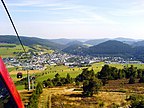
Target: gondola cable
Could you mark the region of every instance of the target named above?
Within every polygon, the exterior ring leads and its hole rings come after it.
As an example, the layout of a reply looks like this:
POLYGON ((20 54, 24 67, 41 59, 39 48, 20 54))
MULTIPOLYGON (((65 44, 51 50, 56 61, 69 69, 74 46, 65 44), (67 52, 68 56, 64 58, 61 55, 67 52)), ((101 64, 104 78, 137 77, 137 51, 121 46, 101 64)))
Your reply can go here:
POLYGON ((2 0, 1 1, 7 14, 12 25, 12 27, 13 27, 17 37, 24 51, 25 55, 27 55, 26 50, 24 47, 24 46, 21 40, 15 25, 9 12, 7 6, 6 6, 4 1, 2 0))
MULTIPOLYGON (((22 42, 18 32, 12 18, 8 9, 4 1, 5 0, 1 0, 1 1, 6 12, 11 23, 13 28, 20 43, 24 52, 25 56, 27 56, 26 50, 22 42)), ((30 90, 30 84, 29 73, 27 69, 28 82, 28 90, 30 90)))

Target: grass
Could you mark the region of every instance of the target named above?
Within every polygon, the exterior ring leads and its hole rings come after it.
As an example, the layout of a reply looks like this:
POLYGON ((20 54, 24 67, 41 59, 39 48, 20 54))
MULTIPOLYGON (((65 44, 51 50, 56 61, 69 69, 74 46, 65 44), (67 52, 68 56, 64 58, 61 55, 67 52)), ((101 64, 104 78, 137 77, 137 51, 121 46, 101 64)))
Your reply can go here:
MULTIPOLYGON (((81 95, 81 91, 70 91, 65 87, 67 86, 55 88, 45 88, 43 93, 42 94, 39 99, 39 106, 43 108, 47 107, 49 102, 49 97, 51 94, 51 101, 52 107, 57 108, 64 106, 66 108, 73 108, 77 107, 82 108, 92 108, 96 107, 98 108, 101 106, 108 107, 110 108, 114 106, 112 105, 124 106, 128 105, 127 101, 125 100, 128 95, 132 92, 136 92, 141 93, 144 89, 144 85, 142 84, 138 84, 138 83, 130 85, 131 84, 127 84, 128 80, 127 79, 124 79, 120 80, 115 80, 109 81, 109 84, 107 84, 101 88, 101 92, 97 95, 92 96, 94 97, 88 98, 82 98, 81 95)), ((75 78, 75 77, 81 73, 83 68, 87 68, 87 67, 79 68, 79 67, 70 68, 66 66, 48 66, 46 70, 41 72, 34 72, 38 75, 41 75, 36 78, 36 81, 40 81, 41 82, 49 78, 53 78, 57 72, 58 73, 59 73, 61 77, 66 77, 67 73, 69 73, 71 77, 75 78)), ((95 73, 99 72, 104 64, 105 63, 95 63, 90 67, 88 67, 90 69, 93 69, 95 73)), ((116 67, 120 69, 122 69, 124 65, 116 64, 110 64, 110 66, 116 67)), ((135 67, 139 68, 144 69, 144 64, 133 64, 134 68, 135 67)), ((20 85, 16 87, 18 90, 22 90, 24 89, 24 85, 20 85)), ((13 78, 15 77, 16 72, 10 72, 13 78)), ((30 74, 35 73, 32 71, 30 71, 30 74)), ((127 65, 130 66, 132 65, 132 64, 127 65)))
MULTIPOLYGON (((15 74, 10 74, 10 75, 14 82, 21 80, 21 78, 17 78, 17 75, 15 74)), ((27 74, 23 74, 23 78, 28 76, 27 75, 27 74)))
POLYGON ((66 77, 67 73, 69 73, 72 78, 74 78, 81 73, 83 68, 87 68, 86 67, 80 68, 76 67, 74 68, 70 68, 66 66, 48 66, 48 68, 44 71, 43 72, 43 76, 42 74, 35 80, 40 81, 47 80, 48 78, 52 79, 50 78, 54 78, 55 74, 58 73, 59 73, 61 77, 66 77))
POLYGON ((16 69, 16 67, 11 67, 7 68, 8 70, 8 72, 15 71, 16 69))
POLYGON ((31 97, 33 90, 28 91, 26 90, 20 90, 19 92, 24 105, 28 104, 29 102, 29 98, 31 97))
POLYGON ((46 53, 50 54, 54 52, 54 50, 50 50, 49 48, 39 45, 36 45, 32 47, 38 50, 38 51, 42 51, 44 55, 46 53))
MULTIPOLYGON (((68 66, 63 66, 64 65, 60 66, 48 66, 46 70, 42 71, 36 70, 30 70, 29 73, 30 75, 34 74, 39 76, 36 79, 37 82, 41 82, 48 79, 49 77, 50 79, 54 78, 55 74, 58 73, 59 73, 61 77, 66 77, 67 73, 69 73, 72 78, 74 78, 79 75, 82 71, 82 69, 87 67, 82 67, 78 68, 80 67, 69 68, 68 66)), ((125 66, 129 66, 133 65, 135 67, 142 69, 144 69, 144 64, 130 64, 126 65, 116 64, 110 64, 110 66, 116 67, 120 69, 121 69, 125 66)), ((93 66, 87 68, 91 69, 93 69, 95 73, 99 72, 102 68, 102 66, 105 64, 102 62, 100 63, 95 63, 91 65, 93 66)), ((11 76, 14 82, 21 80, 16 77, 18 71, 15 70, 15 68, 11 68, 8 70, 13 70, 10 73, 11 76)), ((23 78, 26 77, 27 77, 27 72, 25 71, 21 71, 23 74, 23 78)), ((21 89, 23 87, 17 87, 21 89)))
POLYGON ((125 67, 130 67, 132 65, 135 67, 137 67, 139 69, 144 69, 144 64, 110 64, 110 66, 111 66, 115 67, 119 69, 123 69, 125 65, 125 67))
POLYGON ((46 102, 46 101, 44 102, 45 99, 44 94, 47 95, 45 94, 50 94, 50 91, 52 95, 51 96, 51 101, 52 107, 57 108, 61 107, 70 108, 104 108, 102 107, 106 108, 109 107, 107 108, 112 108, 113 103, 114 104, 119 105, 126 104, 125 98, 126 100, 126 95, 125 93, 111 92, 98 92, 100 93, 93 96, 94 97, 89 97, 85 98, 83 97, 81 91, 73 91, 69 90, 72 88, 68 89, 63 87, 59 88, 58 87, 56 88, 47 88, 47 92, 46 89, 44 93, 42 93, 41 101, 42 99, 43 101, 43 102, 40 102, 41 106, 44 106, 46 102))
POLYGON ((143 94, 144 88, 144 84, 137 84, 139 83, 133 84, 128 84, 128 79, 121 79, 119 80, 110 80, 109 83, 102 87, 100 92, 97 94, 95 94, 91 97, 83 97, 82 95, 82 91, 80 91, 78 90, 82 88, 77 88, 77 86, 65 86, 50 88, 45 88, 43 93, 42 94, 39 102, 39 106, 43 106, 43 108, 44 108, 49 105, 45 104, 48 102, 48 96, 46 96, 51 94, 51 107, 56 108, 62 107, 69 108, 112 108, 123 107, 125 108, 130 105, 130 102, 126 100, 130 95, 135 93, 142 94, 143 94), (76 90, 71 90, 74 89, 76 90), (121 85, 122 84, 124 85, 121 85))
POLYGON ((16 47, 16 44, 0 44, 0 47, 8 47, 6 48, 16 47))
POLYGON ((52 79, 50 78, 54 78, 55 74, 58 73, 59 73, 61 77, 66 77, 67 73, 69 73, 72 78, 74 78, 79 75, 82 71, 83 68, 86 68, 93 69, 95 73, 99 72, 101 69, 103 65, 103 63, 96 63, 94 64, 90 67, 78 67, 70 68, 67 66, 48 66, 46 70, 42 72, 45 73, 37 78, 37 81, 41 81, 46 80, 49 78, 52 79))
POLYGON ((39 101, 38 108, 48 108, 49 104, 49 97, 50 93, 48 89, 43 89, 43 92, 40 96, 39 101))
MULTIPOLYGON (((16 53, 19 52, 23 52, 23 50, 21 46, 22 45, 10 44, 1 44, 0 47, 0 56, 4 57, 2 58, 10 57, 14 57, 17 55, 13 53, 16 52, 16 53)), ((35 47, 34 45, 35 51, 40 51, 44 53, 42 54, 46 53, 49 53, 50 54, 54 52, 54 51, 47 48, 43 46, 39 45, 35 45, 35 47)), ((27 52, 29 49, 32 49, 30 47, 26 46, 24 46, 27 52)))
MULTIPOLYGON (((14 57, 17 56, 13 53, 15 52, 23 52, 23 50, 21 46, 22 45, 15 45, 15 47, 0 47, 0 54, 3 58, 8 57, 14 57)), ((23 46, 27 49, 26 50, 27 52, 30 48, 26 46, 23 46)), ((3 45, 5 45, 4 43, 3 45)), ((12 45, 14 45, 13 43, 12 45)), ((6 43, 6 45, 7 45, 7 44, 6 43)), ((11 45, 11 44, 10 43, 10 45, 11 45)))
POLYGON ((25 86, 23 85, 20 85, 16 86, 17 90, 24 90, 25 86))

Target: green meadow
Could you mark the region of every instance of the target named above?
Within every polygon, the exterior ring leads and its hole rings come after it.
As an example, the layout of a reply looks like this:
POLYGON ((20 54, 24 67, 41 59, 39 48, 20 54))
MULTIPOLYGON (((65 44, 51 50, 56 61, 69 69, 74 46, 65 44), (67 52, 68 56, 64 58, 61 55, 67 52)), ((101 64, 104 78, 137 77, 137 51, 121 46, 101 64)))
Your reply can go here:
MULTIPOLYGON (((67 73, 69 73, 72 78, 74 78, 80 74, 82 72, 83 68, 86 68, 93 69, 95 73, 99 72, 102 68, 104 65, 104 63, 102 62, 100 63, 95 63, 91 65, 93 66, 87 67, 78 67, 70 68, 66 66, 48 66, 47 69, 40 74, 39 75, 36 80, 38 81, 42 81, 47 79, 49 78, 51 78, 49 79, 54 78, 55 74, 58 73, 59 73, 61 77, 66 77, 67 73)), ((132 65, 135 67, 137 67, 139 69, 144 69, 144 64, 124 64, 125 65, 119 64, 109 64, 110 66, 115 67, 119 69, 121 69, 125 67, 123 66, 130 67, 132 65)))
MULTIPOLYGON (((58 73, 59 73, 61 77, 66 77, 67 73, 69 73, 72 78, 74 78, 81 73, 84 68, 86 68, 93 69, 95 73, 99 72, 102 68, 103 65, 104 67, 104 63, 102 62, 100 63, 95 63, 93 64, 89 67, 75 67, 71 68, 67 66, 47 66, 47 68, 45 70, 35 74, 36 75, 37 75, 36 81, 41 81, 45 80, 49 78, 51 79, 54 78, 55 74, 58 73)), ((110 64, 110 66, 115 67, 121 69, 125 66, 131 67, 129 66, 134 65, 132 66, 136 67, 140 69, 144 69, 144 64, 127 64, 123 65, 119 64, 110 64)), ((16 75, 11 75, 11 76, 15 81, 16 79, 16 75)), ((10 68, 7 70, 12 70, 16 68, 10 68)), ((24 74, 23 77, 26 77, 26 74, 24 74)))
MULTIPOLYGON (((88 70, 93 69, 95 73, 99 72, 102 68, 103 65, 104 67, 104 63, 102 62, 100 63, 95 63, 93 64, 89 67, 77 67, 69 68, 71 67, 60 65, 62 66, 47 66, 47 68, 45 70, 35 74, 37 76, 36 78, 36 82, 41 82, 48 79, 49 77, 50 79, 54 78, 55 74, 58 73, 59 73, 61 77, 66 77, 67 73, 69 73, 72 78, 74 78, 80 74, 84 68, 88 68, 90 69, 88 70)), ((108 64, 111 66, 121 69, 125 66, 131 67, 129 66, 134 65, 132 66, 136 67, 140 69, 144 69, 144 64, 123 64, 125 65, 119 64, 108 64)), ((14 82, 18 81, 21 80, 16 78, 16 74, 12 74, 11 77, 12 78, 14 82)), ((24 89, 24 85, 20 85, 16 88, 18 88, 18 90, 24 89)), ((23 78, 26 77, 28 76, 25 74, 23 74, 23 78)))
MULTIPOLYGON (((3 58, 10 57, 14 57, 17 55, 14 53, 24 52, 21 45, 11 44, 0 44, 0 56, 3 58)), ((34 45, 36 46, 31 46, 34 48, 27 47, 29 46, 24 46, 26 50, 27 51, 31 49, 35 51, 36 52, 42 51, 44 53, 53 53, 54 51, 47 48, 43 46, 39 45, 34 45)))
MULTIPOLYGON (((22 46, 21 45, 11 44, 1 44, 0 47, 0 55, 2 58, 9 57, 14 57, 17 56, 13 53, 22 52, 23 52, 22 46), (11 48, 11 46, 12 46, 12 47, 11 48)), ((26 46, 23 46, 27 49, 26 50, 27 52, 30 48, 26 46)))

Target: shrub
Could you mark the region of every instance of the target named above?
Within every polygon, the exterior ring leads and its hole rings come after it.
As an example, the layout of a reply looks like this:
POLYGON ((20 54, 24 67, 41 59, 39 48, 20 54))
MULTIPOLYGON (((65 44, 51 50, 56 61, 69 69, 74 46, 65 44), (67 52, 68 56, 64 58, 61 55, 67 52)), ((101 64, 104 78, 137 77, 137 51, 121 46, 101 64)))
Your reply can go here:
POLYGON ((134 84, 135 82, 135 78, 134 77, 130 77, 129 82, 129 84, 134 84))
POLYGON ((93 96, 94 93, 98 93, 99 90, 102 85, 102 84, 101 80, 100 80, 96 78, 92 78, 94 79, 86 80, 83 82, 83 95, 86 96, 93 96))
POLYGON ((38 99, 43 90, 43 87, 41 83, 39 82, 36 87, 36 88, 35 92, 34 90, 30 99, 30 106, 29 104, 28 108, 38 108, 38 99))
POLYGON ((139 83, 144 83, 144 76, 140 78, 139 83))

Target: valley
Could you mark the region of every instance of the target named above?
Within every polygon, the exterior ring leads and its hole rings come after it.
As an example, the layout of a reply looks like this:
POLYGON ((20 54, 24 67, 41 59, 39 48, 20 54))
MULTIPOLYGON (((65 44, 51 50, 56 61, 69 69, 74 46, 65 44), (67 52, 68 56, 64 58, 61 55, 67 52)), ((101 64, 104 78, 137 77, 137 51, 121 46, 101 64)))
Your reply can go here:
MULTIPOLYGON (((122 107, 127 108, 132 105, 136 105, 130 97, 134 95, 134 98, 138 98, 138 100, 140 96, 143 100, 143 95, 144 85, 142 81, 144 68, 143 60, 143 56, 140 54, 143 54, 143 46, 139 46, 135 47, 125 43, 115 40, 109 40, 99 44, 95 45, 83 45, 83 43, 71 40, 67 44, 57 47, 53 47, 54 42, 55 40, 52 41, 51 46, 50 45, 43 43, 48 40, 40 40, 42 43, 38 42, 37 37, 34 42, 29 44, 30 40, 25 40, 25 46, 27 53, 26 57, 19 44, 14 42, 4 42, 0 44, 0 53, 8 69, 9 73, 21 95, 21 97, 25 105, 29 105, 31 106, 35 105, 39 108, 61 108, 59 107, 71 108, 69 107, 76 108, 78 107, 83 108, 115 108, 122 107), (99 83, 100 88, 93 88, 92 97, 90 92, 86 90, 84 95, 84 86, 93 82, 96 85, 92 87, 98 86, 99 83), (38 84, 42 84, 43 88, 41 94, 35 94, 35 89, 37 92, 38 84), (27 91, 28 86, 27 79, 27 69, 30 76, 30 84, 31 90, 27 91), (17 75, 19 72, 23 74, 22 78, 17 78, 17 75), (107 67, 108 64, 109 69, 103 70, 104 67, 107 67), (130 84, 130 79, 135 83, 130 84), (33 96, 38 95, 37 99, 33 96), (36 100, 36 104, 32 103, 36 100), (100 72, 104 72, 101 75, 100 72), (85 80, 82 80, 84 76, 85 80), (134 77, 136 79, 131 79, 134 77)), ((61 45, 63 43, 58 43, 57 39, 57 45, 61 45)), ((22 38, 26 39, 25 37, 22 38)))

